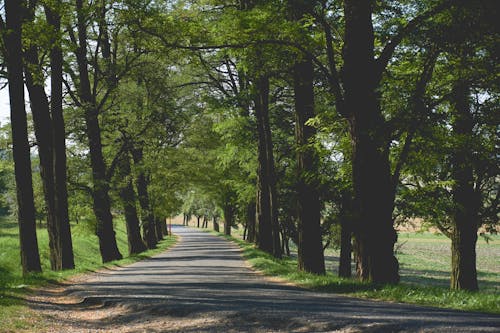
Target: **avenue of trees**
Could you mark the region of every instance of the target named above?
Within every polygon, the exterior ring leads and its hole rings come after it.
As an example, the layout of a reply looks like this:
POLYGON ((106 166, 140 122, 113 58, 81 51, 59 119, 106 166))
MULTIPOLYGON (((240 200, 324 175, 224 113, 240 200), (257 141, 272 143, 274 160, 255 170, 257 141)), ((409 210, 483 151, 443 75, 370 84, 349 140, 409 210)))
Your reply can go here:
POLYGON ((0 20, 2 75, 10 96, 10 125, 2 128, 0 184, 2 188, 1 212, 14 214, 19 222, 21 261, 24 273, 41 271, 36 234, 36 220, 44 220, 49 237, 51 269, 56 270, 74 268, 71 233, 72 223, 88 223, 97 234, 103 263, 123 257, 116 244, 114 225, 119 217, 125 219, 130 254, 153 248, 167 233, 165 218, 183 213, 186 221, 193 215, 201 228, 211 221, 215 229, 230 234, 233 227, 244 228, 245 239, 277 258, 290 254, 290 242, 297 246, 299 270, 325 275, 324 247, 336 242, 341 248, 339 275, 350 278, 352 258, 356 263, 356 277, 365 282, 399 283, 399 267, 395 252, 397 224, 409 218, 419 218, 452 239, 451 289, 478 290, 475 247, 479 228, 485 233, 498 231, 500 47, 499 7, 495 0, 358 1, 354 0, 116 0, 3 0, 0 20))

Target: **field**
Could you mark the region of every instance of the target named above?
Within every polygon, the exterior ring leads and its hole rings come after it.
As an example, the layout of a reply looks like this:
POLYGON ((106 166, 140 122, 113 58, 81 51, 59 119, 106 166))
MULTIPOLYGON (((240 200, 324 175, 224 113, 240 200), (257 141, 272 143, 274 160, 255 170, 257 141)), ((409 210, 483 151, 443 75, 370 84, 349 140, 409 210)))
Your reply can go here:
MULTIPOLYGON (((400 266, 401 282, 406 283, 424 286, 449 287, 451 266, 451 241, 445 236, 441 234, 429 233, 400 233, 398 237, 398 242, 396 246, 396 251, 400 266)), ((500 292, 500 236, 489 236, 490 238, 487 243, 484 238, 479 237, 476 250, 477 254, 477 265, 479 285, 480 289, 485 292, 494 294, 500 292)), ((327 268, 336 274, 338 270, 338 251, 328 249, 325 254, 327 259, 327 268)))
POLYGON ((175 239, 169 237, 160 243, 158 249, 152 250, 136 256, 128 256, 127 239, 124 220, 116 219, 115 228, 118 246, 125 259, 102 265, 98 244, 98 240, 90 226, 84 223, 72 225, 73 243, 76 269, 59 272, 50 271, 48 240, 47 230, 43 227, 37 230, 43 273, 23 278, 20 261, 17 223, 11 218, 0 218, 0 332, 20 329, 36 320, 36 314, 31 313, 23 303, 23 296, 33 288, 52 282, 56 282, 68 277, 93 271, 101 268, 127 264, 147 257, 172 245, 175 239))

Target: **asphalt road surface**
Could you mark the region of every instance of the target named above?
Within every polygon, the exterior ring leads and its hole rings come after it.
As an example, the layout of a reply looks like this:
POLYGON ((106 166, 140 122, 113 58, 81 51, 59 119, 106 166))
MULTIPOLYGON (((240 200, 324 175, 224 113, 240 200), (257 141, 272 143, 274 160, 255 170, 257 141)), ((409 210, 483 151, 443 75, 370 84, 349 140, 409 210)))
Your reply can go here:
POLYGON ((70 296, 77 297, 82 301, 74 305, 58 305, 59 313, 67 313, 57 320, 70 322, 85 331, 192 332, 452 332, 500 332, 500 316, 416 306, 394 303, 365 300, 309 291, 273 281, 249 269, 236 246, 221 238, 199 231, 175 225, 172 232, 180 236, 178 244, 166 252, 144 261, 116 270, 101 272, 91 279, 72 286, 66 291, 70 296), (75 324, 75 317, 72 313, 94 313, 75 324), (106 315, 95 315, 94 309, 108 311, 106 315))

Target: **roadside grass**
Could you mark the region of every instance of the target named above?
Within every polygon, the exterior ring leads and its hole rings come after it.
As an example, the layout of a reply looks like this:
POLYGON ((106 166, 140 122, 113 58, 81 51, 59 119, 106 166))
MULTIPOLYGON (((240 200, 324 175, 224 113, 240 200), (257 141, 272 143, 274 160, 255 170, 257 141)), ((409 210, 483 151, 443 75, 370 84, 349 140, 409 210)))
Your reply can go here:
MULTIPOLYGON (((307 289, 342 294, 350 296, 389 301, 408 303, 452 309, 500 314, 500 296, 498 292, 500 284, 500 277, 498 263, 500 247, 500 238, 496 237, 493 241, 488 244, 479 243, 478 255, 489 256, 489 259, 480 259, 492 272, 480 272, 480 292, 455 291, 449 290, 449 256, 440 252, 437 258, 433 252, 426 252, 436 248, 431 243, 441 242, 449 249, 446 240, 426 235, 423 242, 418 234, 405 235, 407 243, 400 247, 399 257, 401 268, 402 282, 396 285, 379 285, 360 282, 356 280, 339 278, 331 266, 336 261, 327 261, 328 273, 323 276, 298 271, 296 256, 280 259, 276 259, 264 252, 257 249, 253 245, 234 237, 229 237, 219 233, 218 234, 238 244, 243 251, 243 255, 255 269, 266 275, 279 278, 307 289), (424 270, 428 271, 429 276, 419 276, 424 270), (430 283, 435 277, 438 282, 430 283), (422 249, 416 252, 414 247, 422 249), (433 260, 423 259, 428 257, 433 260), (428 242, 424 241, 427 236, 428 242)), ((327 257, 334 257, 332 251, 327 251, 327 257)), ((485 269, 479 265, 480 269, 485 269)))
POLYGON ((165 250, 176 242, 176 237, 168 237, 159 243, 157 248, 137 255, 129 256, 125 224, 122 219, 115 219, 115 229, 118 247, 124 258, 119 260, 103 264, 101 260, 97 238, 88 225, 83 223, 72 225, 72 235, 76 269, 55 272, 50 270, 48 239, 47 229, 38 227, 37 233, 43 272, 39 274, 33 274, 23 277, 19 252, 18 226, 10 217, 0 218, 0 332, 6 332, 27 329, 33 329, 37 324, 37 314, 32 312, 25 303, 25 297, 34 289, 52 283, 57 283, 74 276, 95 271, 100 269, 116 267, 126 265, 149 257, 165 250))

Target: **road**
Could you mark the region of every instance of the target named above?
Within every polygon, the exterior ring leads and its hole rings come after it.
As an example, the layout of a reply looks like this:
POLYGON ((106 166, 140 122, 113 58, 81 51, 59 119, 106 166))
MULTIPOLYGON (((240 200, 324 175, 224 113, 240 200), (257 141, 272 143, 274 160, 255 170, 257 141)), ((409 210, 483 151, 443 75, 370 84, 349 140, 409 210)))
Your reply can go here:
POLYGON ((237 247, 224 239, 199 231, 175 225, 172 231, 179 236, 179 243, 165 253, 120 269, 101 272, 89 279, 71 286, 66 290, 65 295, 81 301, 74 304, 43 302, 41 306, 52 323, 48 331, 103 332, 362 332, 500 332, 500 316, 423 307, 403 304, 365 300, 309 291, 282 283, 275 282, 251 270, 242 258, 237 247))

